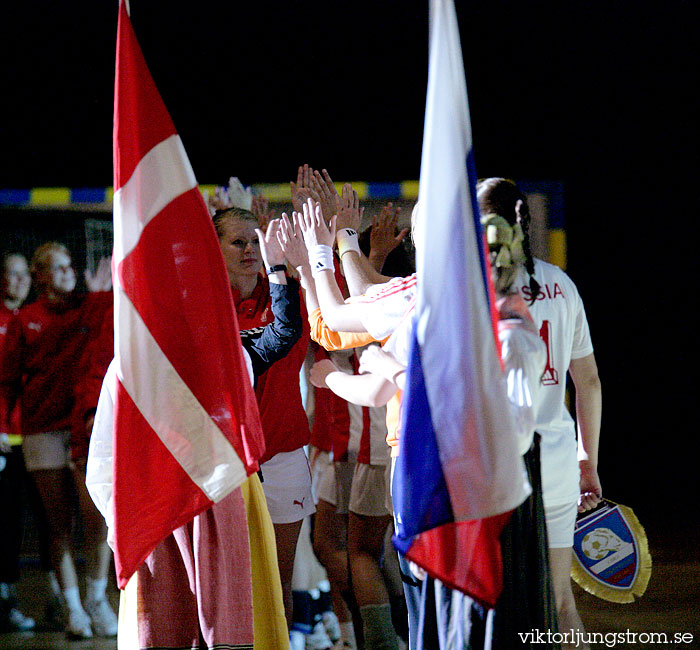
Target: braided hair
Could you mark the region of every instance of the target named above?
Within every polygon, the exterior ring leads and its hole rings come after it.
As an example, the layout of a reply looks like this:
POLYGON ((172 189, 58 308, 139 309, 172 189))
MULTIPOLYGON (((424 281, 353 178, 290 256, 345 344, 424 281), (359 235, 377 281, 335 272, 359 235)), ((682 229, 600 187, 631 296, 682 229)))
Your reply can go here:
POLYGON ((525 256, 525 267, 529 277, 529 285, 531 293, 530 305, 534 303, 540 291, 540 285, 535 278, 534 259, 532 255, 530 241, 530 214, 526 197, 513 181, 503 178, 492 177, 480 180, 477 185, 477 196, 481 215, 492 213, 500 215, 511 225, 520 224, 524 234, 523 249, 525 256))

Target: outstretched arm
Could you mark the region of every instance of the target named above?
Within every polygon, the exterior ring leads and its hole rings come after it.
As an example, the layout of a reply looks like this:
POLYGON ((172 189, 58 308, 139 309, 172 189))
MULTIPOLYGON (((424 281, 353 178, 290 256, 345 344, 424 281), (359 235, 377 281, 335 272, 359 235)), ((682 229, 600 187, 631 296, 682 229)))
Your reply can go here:
POLYGON ((293 211, 291 223, 286 213, 282 213, 280 229, 277 235, 279 244, 289 264, 299 272, 301 285, 304 290, 307 311, 310 315, 319 307, 314 280, 310 268, 308 254, 304 241, 299 221, 300 215, 293 211))
POLYGON ((247 339, 242 341, 251 358, 254 377, 258 377, 262 374, 275 362, 285 357, 300 338, 302 333, 302 321, 300 310, 299 285, 296 280, 290 278, 286 284, 270 284, 271 306, 275 321, 265 326, 260 337, 247 339))
POLYGON ((352 188, 350 184, 344 184, 342 198, 338 197, 337 226, 338 249, 345 277, 351 297, 364 294, 372 285, 384 283, 390 279, 378 273, 361 251, 359 247, 357 234, 359 230, 362 216, 358 195, 352 188))
MULTIPOLYGON (((270 283, 271 306, 274 317, 274 321, 265 327, 259 337, 244 340, 243 344, 250 355, 254 376, 258 377, 276 361, 284 357, 299 339, 302 332, 302 321, 300 311, 299 284, 294 280, 288 279, 282 269, 268 275, 270 283)), ((261 252, 266 270, 283 264, 285 257, 277 237, 281 227, 281 221, 277 219, 270 222, 265 234, 260 230, 256 229, 261 245, 261 252)))
POLYGON ((404 365, 400 363, 390 354, 377 345, 371 345, 363 351, 360 357, 360 362, 359 371, 381 377, 390 382, 394 385, 394 391, 405 389, 406 375, 406 369, 404 365))
POLYGON ((315 363, 311 370, 310 378, 313 385, 320 388, 328 388, 340 397, 349 402, 363 406, 383 406, 396 394, 397 390, 393 384, 382 377, 370 374, 358 375, 352 375, 341 372, 328 358, 315 363))
POLYGON ((361 319, 364 306, 360 304, 346 304, 335 279, 332 247, 335 237, 335 216, 331 221, 330 229, 325 223, 319 204, 309 200, 304 204, 300 222, 304 239, 308 252, 319 304, 326 324, 335 331, 358 332, 366 331, 361 319))
POLYGON ((602 408, 602 391, 596 361, 593 353, 582 358, 571 360, 569 370, 576 389, 576 408, 578 435, 578 454, 580 473, 580 484, 579 513, 594 508, 602 499, 602 489, 597 470, 602 408))

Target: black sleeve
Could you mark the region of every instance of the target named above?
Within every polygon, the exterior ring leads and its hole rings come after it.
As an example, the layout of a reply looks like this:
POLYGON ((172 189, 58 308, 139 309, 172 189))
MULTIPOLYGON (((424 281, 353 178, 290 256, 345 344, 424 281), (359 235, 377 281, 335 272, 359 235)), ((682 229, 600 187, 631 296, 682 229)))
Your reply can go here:
POLYGON ((242 343, 250 355, 255 378, 261 375, 275 362, 285 357, 301 336, 302 330, 302 322, 300 310, 300 296, 299 283, 295 279, 287 278, 287 285, 270 283, 271 306, 274 317, 274 321, 262 329, 261 333, 257 336, 242 337, 242 343))

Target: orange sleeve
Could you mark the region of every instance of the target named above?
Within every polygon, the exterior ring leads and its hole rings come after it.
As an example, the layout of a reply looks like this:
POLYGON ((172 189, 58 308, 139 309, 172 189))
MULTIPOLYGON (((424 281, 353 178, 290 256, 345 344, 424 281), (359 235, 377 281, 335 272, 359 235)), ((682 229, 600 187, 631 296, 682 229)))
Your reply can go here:
POLYGON ((328 351, 349 349, 364 346, 377 341, 368 333, 335 332, 328 328, 322 316, 320 309, 316 309, 309 315, 310 333, 312 339, 328 351))
POLYGON ((402 392, 398 391, 389 401, 386 406, 386 422, 387 430, 386 441, 391 449, 391 456, 394 457, 398 456, 399 446, 401 403, 402 392))

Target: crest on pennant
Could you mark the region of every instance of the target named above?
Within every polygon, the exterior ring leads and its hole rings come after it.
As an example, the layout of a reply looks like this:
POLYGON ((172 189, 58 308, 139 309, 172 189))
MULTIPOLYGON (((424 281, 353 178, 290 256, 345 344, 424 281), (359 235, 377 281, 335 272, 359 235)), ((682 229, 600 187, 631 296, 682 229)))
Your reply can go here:
POLYGON ((572 567, 572 578, 586 591, 605 600, 621 603, 628 603, 643 595, 650 579, 652 563, 645 532, 631 508, 608 500, 604 500, 595 510, 579 515, 574 532, 574 561, 572 567))

